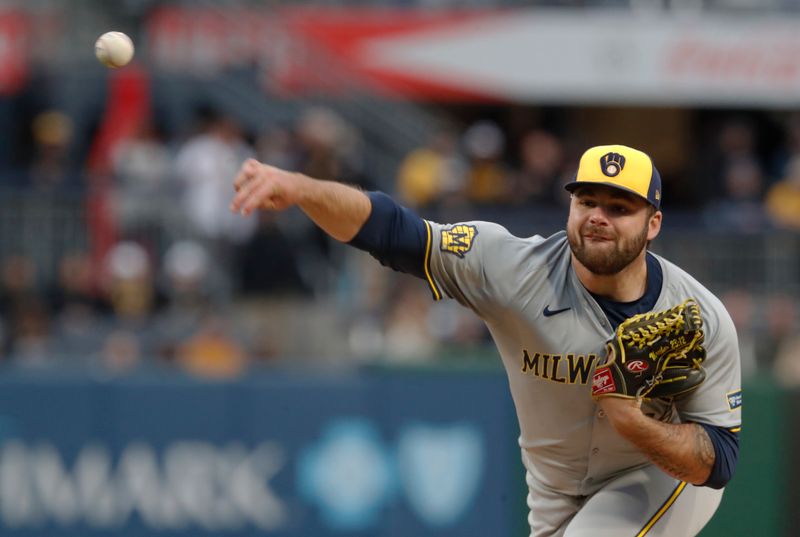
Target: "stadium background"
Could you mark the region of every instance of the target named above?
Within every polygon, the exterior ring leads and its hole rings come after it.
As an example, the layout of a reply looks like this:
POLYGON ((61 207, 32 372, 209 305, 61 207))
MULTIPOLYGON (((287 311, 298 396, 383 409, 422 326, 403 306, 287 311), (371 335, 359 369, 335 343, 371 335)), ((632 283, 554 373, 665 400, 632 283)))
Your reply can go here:
POLYGON ((227 215, 230 177, 245 156, 392 193, 432 220, 490 219, 519 234, 548 234, 564 224, 567 202, 560 188, 585 146, 614 141, 648 149, 665 177, 665 230, 652 247, 684 267, 722 297, 738 327, 744 367, 745 413, 740 467, 717 515, 702 536, 789 535, 798 527, 795 454, 798 428, 800 245, 800 43, 797 4, 790 0, 641 0, 553 1, 421 0, 320 2, 35 0, 0 6, 0 365, 0 534, 13 536, 166 535, 525 536, 524 485, 515 442, 517 429, 502 370, 485 331, 470 313, 446 302, 433 304, 423 283, 382 269, 367 255, 330 242, 295 212, 246 220, 227 215), (134 64, 113 72, 93 59, 92 42, 108 29, 126 31, 138 46, 134 64))

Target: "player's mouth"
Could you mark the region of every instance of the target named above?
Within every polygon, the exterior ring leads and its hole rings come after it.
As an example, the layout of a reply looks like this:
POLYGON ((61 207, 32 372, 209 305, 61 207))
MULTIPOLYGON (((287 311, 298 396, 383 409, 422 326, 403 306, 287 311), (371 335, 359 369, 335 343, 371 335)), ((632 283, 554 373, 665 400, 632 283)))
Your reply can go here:
POLYGON ((583 227, 581 235, 585 241, 596 242, 602 242, 613 241, 614 239, 613 235, 609 235, 606 230, 600 227, 589 224, 583 227))
POLYGON ((602 234, 596 233, 583 233, 583 239, 592 242, 608 242, 613 240, 613 238, 602 234))

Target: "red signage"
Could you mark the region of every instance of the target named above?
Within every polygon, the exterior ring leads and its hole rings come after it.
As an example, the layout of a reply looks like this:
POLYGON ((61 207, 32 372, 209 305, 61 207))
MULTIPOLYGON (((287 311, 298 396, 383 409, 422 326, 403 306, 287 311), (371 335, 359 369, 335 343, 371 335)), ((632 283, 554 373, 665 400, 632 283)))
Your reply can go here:
POLYGON ((16 92, 22 87, 28 77, 28 57, 27 53, 28 47, 28 20, 21 12, 10 11, 0 11, 0 94, 8 95, 16 92))
POLYGON ((356 90, 408 97, 467 98, 486 98, 457 84, 437 83, 424 76, 370 62, 367 53, 369 45, 378 40, 440 32, 458 25, 472 23, 486 17, 488 12, 429 12, 416 10, 360 8, 356 9, 297 8, 277 10, 227 9, 222 17, 219 9, 166 7, 157 10, 149 20, 147 32, 151 59, 161 68, 211 75, 236 67, 255 67, 263 73, 265 87, 273 93, 297 95, 318 92, 341 94, 356 90))

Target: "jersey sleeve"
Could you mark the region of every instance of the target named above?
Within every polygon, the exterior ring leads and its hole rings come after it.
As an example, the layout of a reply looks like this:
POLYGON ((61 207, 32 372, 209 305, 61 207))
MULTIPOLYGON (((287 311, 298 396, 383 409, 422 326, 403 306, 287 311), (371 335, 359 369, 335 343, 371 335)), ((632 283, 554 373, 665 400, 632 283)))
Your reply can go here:
POLYGON ((513 291, 513 282, 519 279, 519 274, 514 274, 521 266, 525 249, 520 240, 512 235, 503 227, 497 224, 478 221, 444 225, 426 221, 429 236, 425 259, 426 276, 435 300, 450 297, 480 314, 488 305, 506 302, 513 291))
POLYGON ((701 305, 702 309, 710 314, 703 313, 709 327, 704 344, 707 353, 703 366, 706 371, 706 379, 700 387, 682 400, 675 402, 683 421, 692 421, 726 428, 733 432, 739 432, 741 425, 742 392, 741 387, 741 370, 738 340, 734 324, 721 302, 714 300, 701 305))

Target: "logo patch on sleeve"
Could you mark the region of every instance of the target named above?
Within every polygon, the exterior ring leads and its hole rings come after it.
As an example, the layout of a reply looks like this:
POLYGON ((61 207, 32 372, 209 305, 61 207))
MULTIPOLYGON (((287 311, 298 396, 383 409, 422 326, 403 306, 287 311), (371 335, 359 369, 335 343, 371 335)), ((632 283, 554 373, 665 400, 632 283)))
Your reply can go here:
POLYGON ((727 399, 730 412, 742 406, 742 390, 741 389, 727 394, 727 399))
POLYGON ((441 230, 441 243, 440 248, 442 251, 452 253, 460 258, 464 258, 465 254, 471 250, 474 240, 478 233, 476 226, 463 224, 458 224, 441 230))

